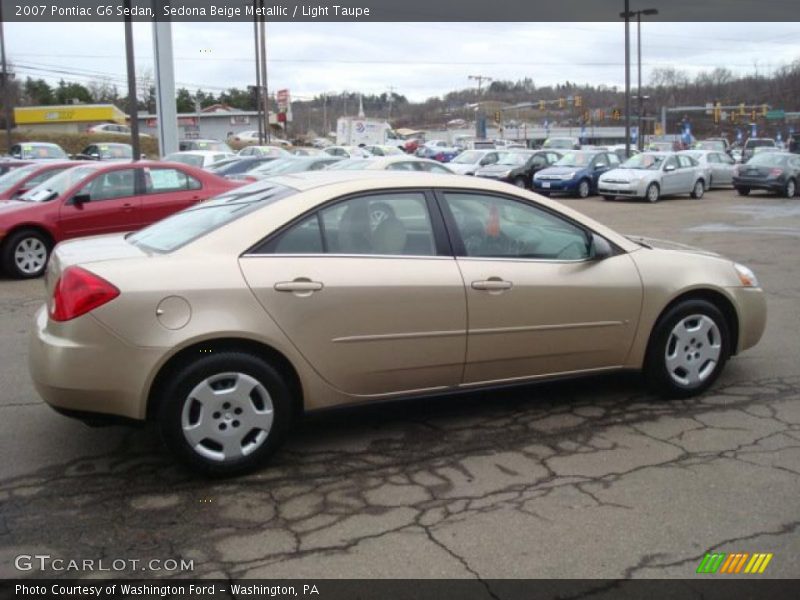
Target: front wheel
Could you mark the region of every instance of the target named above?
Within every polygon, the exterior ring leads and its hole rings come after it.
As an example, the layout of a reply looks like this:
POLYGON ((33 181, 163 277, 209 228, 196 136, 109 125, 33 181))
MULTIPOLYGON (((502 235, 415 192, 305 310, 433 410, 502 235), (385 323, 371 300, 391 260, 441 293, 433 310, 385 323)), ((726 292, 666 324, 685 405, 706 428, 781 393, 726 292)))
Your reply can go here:
POLYGON ((695 184, 693 189, 691 193, 691 198, 696 199, 700 199, 703 197, 705 190, 705 186, 703 180, 698 180, 695 184))
POLYGON ((652 183, 647 187, 645 197, 649 202, 654 203, 658 201, 660 196, 660 190, 658 184, 652 183))
POLYGON ((4 270, 9 276, 19 279, 26 279, 38 277, 44 273, 50 253, 50 244, 45 235, 36 230, 26 229, 14 233, 10 235, 3 246, 2 253, 2 262, 4 270))
POLYGON ((796 194, 797 189, 795 179, 789 179, 785 186, 784 191, 784 196, 788 198, 793 198, 796 194))
POLYGON ((653 330, 647 352, 644 371, 648 384, 660 395, 673 398, 684 398, 701 393, 711 386, 722 370, 730 352, 729 348, 730 340, 728 325, 723 314, 716 306, 705 300, 684 300, 668 311, 658 322, 653 330))
POLYGON ((745 196, 749 195, 751 191, 749 187, 738 187, 736 188, 738 195, 745 196))
POLYGON ((256 356, 240 352, 222 352, 201 357, 177 370, 170 379, 159 398, 158 422, 164 442, 180 459, 194 469, 210 475, 235 475, 254 469, 264 462, 283 441, 289 428, 292 411, 291 392, 283 377, 273 366, 256 356))
POLYGON ((528 188, 527 187, 526 182, 524 177, 518 177, 513 180, 513 184, 518 187, 524 189, 528 188))
POLYGON ((584 179, 580 181, 577 190, 577 196, 580 198, 587 198, 590 193, 590 185, 588 181, 584 179))

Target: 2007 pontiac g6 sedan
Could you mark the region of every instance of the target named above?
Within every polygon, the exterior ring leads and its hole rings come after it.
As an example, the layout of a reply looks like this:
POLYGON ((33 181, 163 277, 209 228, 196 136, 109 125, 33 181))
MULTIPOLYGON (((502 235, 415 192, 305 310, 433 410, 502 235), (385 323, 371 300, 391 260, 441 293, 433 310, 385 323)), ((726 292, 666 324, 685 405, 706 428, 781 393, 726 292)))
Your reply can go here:
POLYGON ((624 369, 643 370, 649 383, 664 396, 684 397, 702 392, 712 384, 730 356, 758 343, 766 323, 765 298, 752 270, 717 255, 665 242, 625 237, 556 202, 491 180, 435 174, 339 171, 277 177, 227 192, 130 235, 117 234, 61 243, 55 249, 46 276, 48 302, 37 314, 31 338, 30 369, 38 392, 59 412, 91 421, 103 417, 156 420, 167 445, 188 464, 212 474, 239 473, 262 463, 285 438, 293 419, 304 411, 371 400, 478 389, 546 378, 624 369))

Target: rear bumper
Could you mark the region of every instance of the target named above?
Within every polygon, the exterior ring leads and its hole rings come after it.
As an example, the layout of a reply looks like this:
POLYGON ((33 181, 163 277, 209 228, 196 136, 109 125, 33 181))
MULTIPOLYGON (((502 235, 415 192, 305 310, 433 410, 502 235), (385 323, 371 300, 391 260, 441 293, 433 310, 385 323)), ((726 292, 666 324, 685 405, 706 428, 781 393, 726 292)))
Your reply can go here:
POLYGON ((733 180, 733 186, 737 188, 746 188, 764 190, 775 192, 782 192, 785 186, 785 182, 778 180, 756 180, 734 177, 733 180))
POLYGON ((64 323, 50 322, 44 305, 36 314, 29 340, 29 370, 36 390, 46 403, 58 411, 87 420, 94 420, 97 415, 137 420, 146 418, 145 377, 155 368, 160 354, 157 348, 139 348, 126 344, 103 326, 89 314, 64 323))

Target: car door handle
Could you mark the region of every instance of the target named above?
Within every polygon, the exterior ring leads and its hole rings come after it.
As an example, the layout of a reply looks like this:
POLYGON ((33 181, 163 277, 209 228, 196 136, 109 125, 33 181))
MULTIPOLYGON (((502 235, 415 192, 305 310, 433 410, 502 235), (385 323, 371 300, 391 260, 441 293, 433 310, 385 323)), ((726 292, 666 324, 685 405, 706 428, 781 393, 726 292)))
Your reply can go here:
POLYGON ((477 281, 471 282, 471 287, 476 290, 495 291, 501 291, 510 289, 514 286, 512 282, 503 280, 499 278, 491 278, 487 280, 477 281))
POLYGON ((276 291, 285 292, 311 292, 318 291, 323 289, 323 283, 309 280, 309 279, 299 278, 292 281, 280 282, 275 283, 274 288, 276 291))
POLYGON ((122 206, 123 211, 126 212, 130 212, 134 209, 134 205, 131 203, 124 203, 122 206))

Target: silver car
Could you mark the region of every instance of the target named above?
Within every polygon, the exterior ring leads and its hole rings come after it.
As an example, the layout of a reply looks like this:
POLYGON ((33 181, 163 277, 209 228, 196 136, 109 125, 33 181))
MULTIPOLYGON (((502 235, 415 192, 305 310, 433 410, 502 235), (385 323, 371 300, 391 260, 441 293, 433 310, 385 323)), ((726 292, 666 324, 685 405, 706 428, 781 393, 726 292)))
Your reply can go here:
POLYGON ((727 153, 718 151, 698 149, 693 150, 680 151, 679 154, 689 156, 698 162, 704 170, 707 191, 714 187, 732 186, 733 177, 733 173, 735 162, 727 153))
POLYGON ((645 199, 651 202, 656 202, 663 196, 688 193, 693 198, 698 199, 702 197, 706 188, 706 177, 704 169, 690 156, 683 154, 660 152, 645 152, 628 159, 619 167, 608 171, 599 177, 598 192, 607 200, 613 200, 619 196, 645 199))
POLYGON ((504 153, 505 155, 505 150, 474 149, 476 150, 467 150, 463 152, 448 163, 448 167, 455 173, 463 175, 475 175, 475 172, 482 167, 495 164, 504 153))

